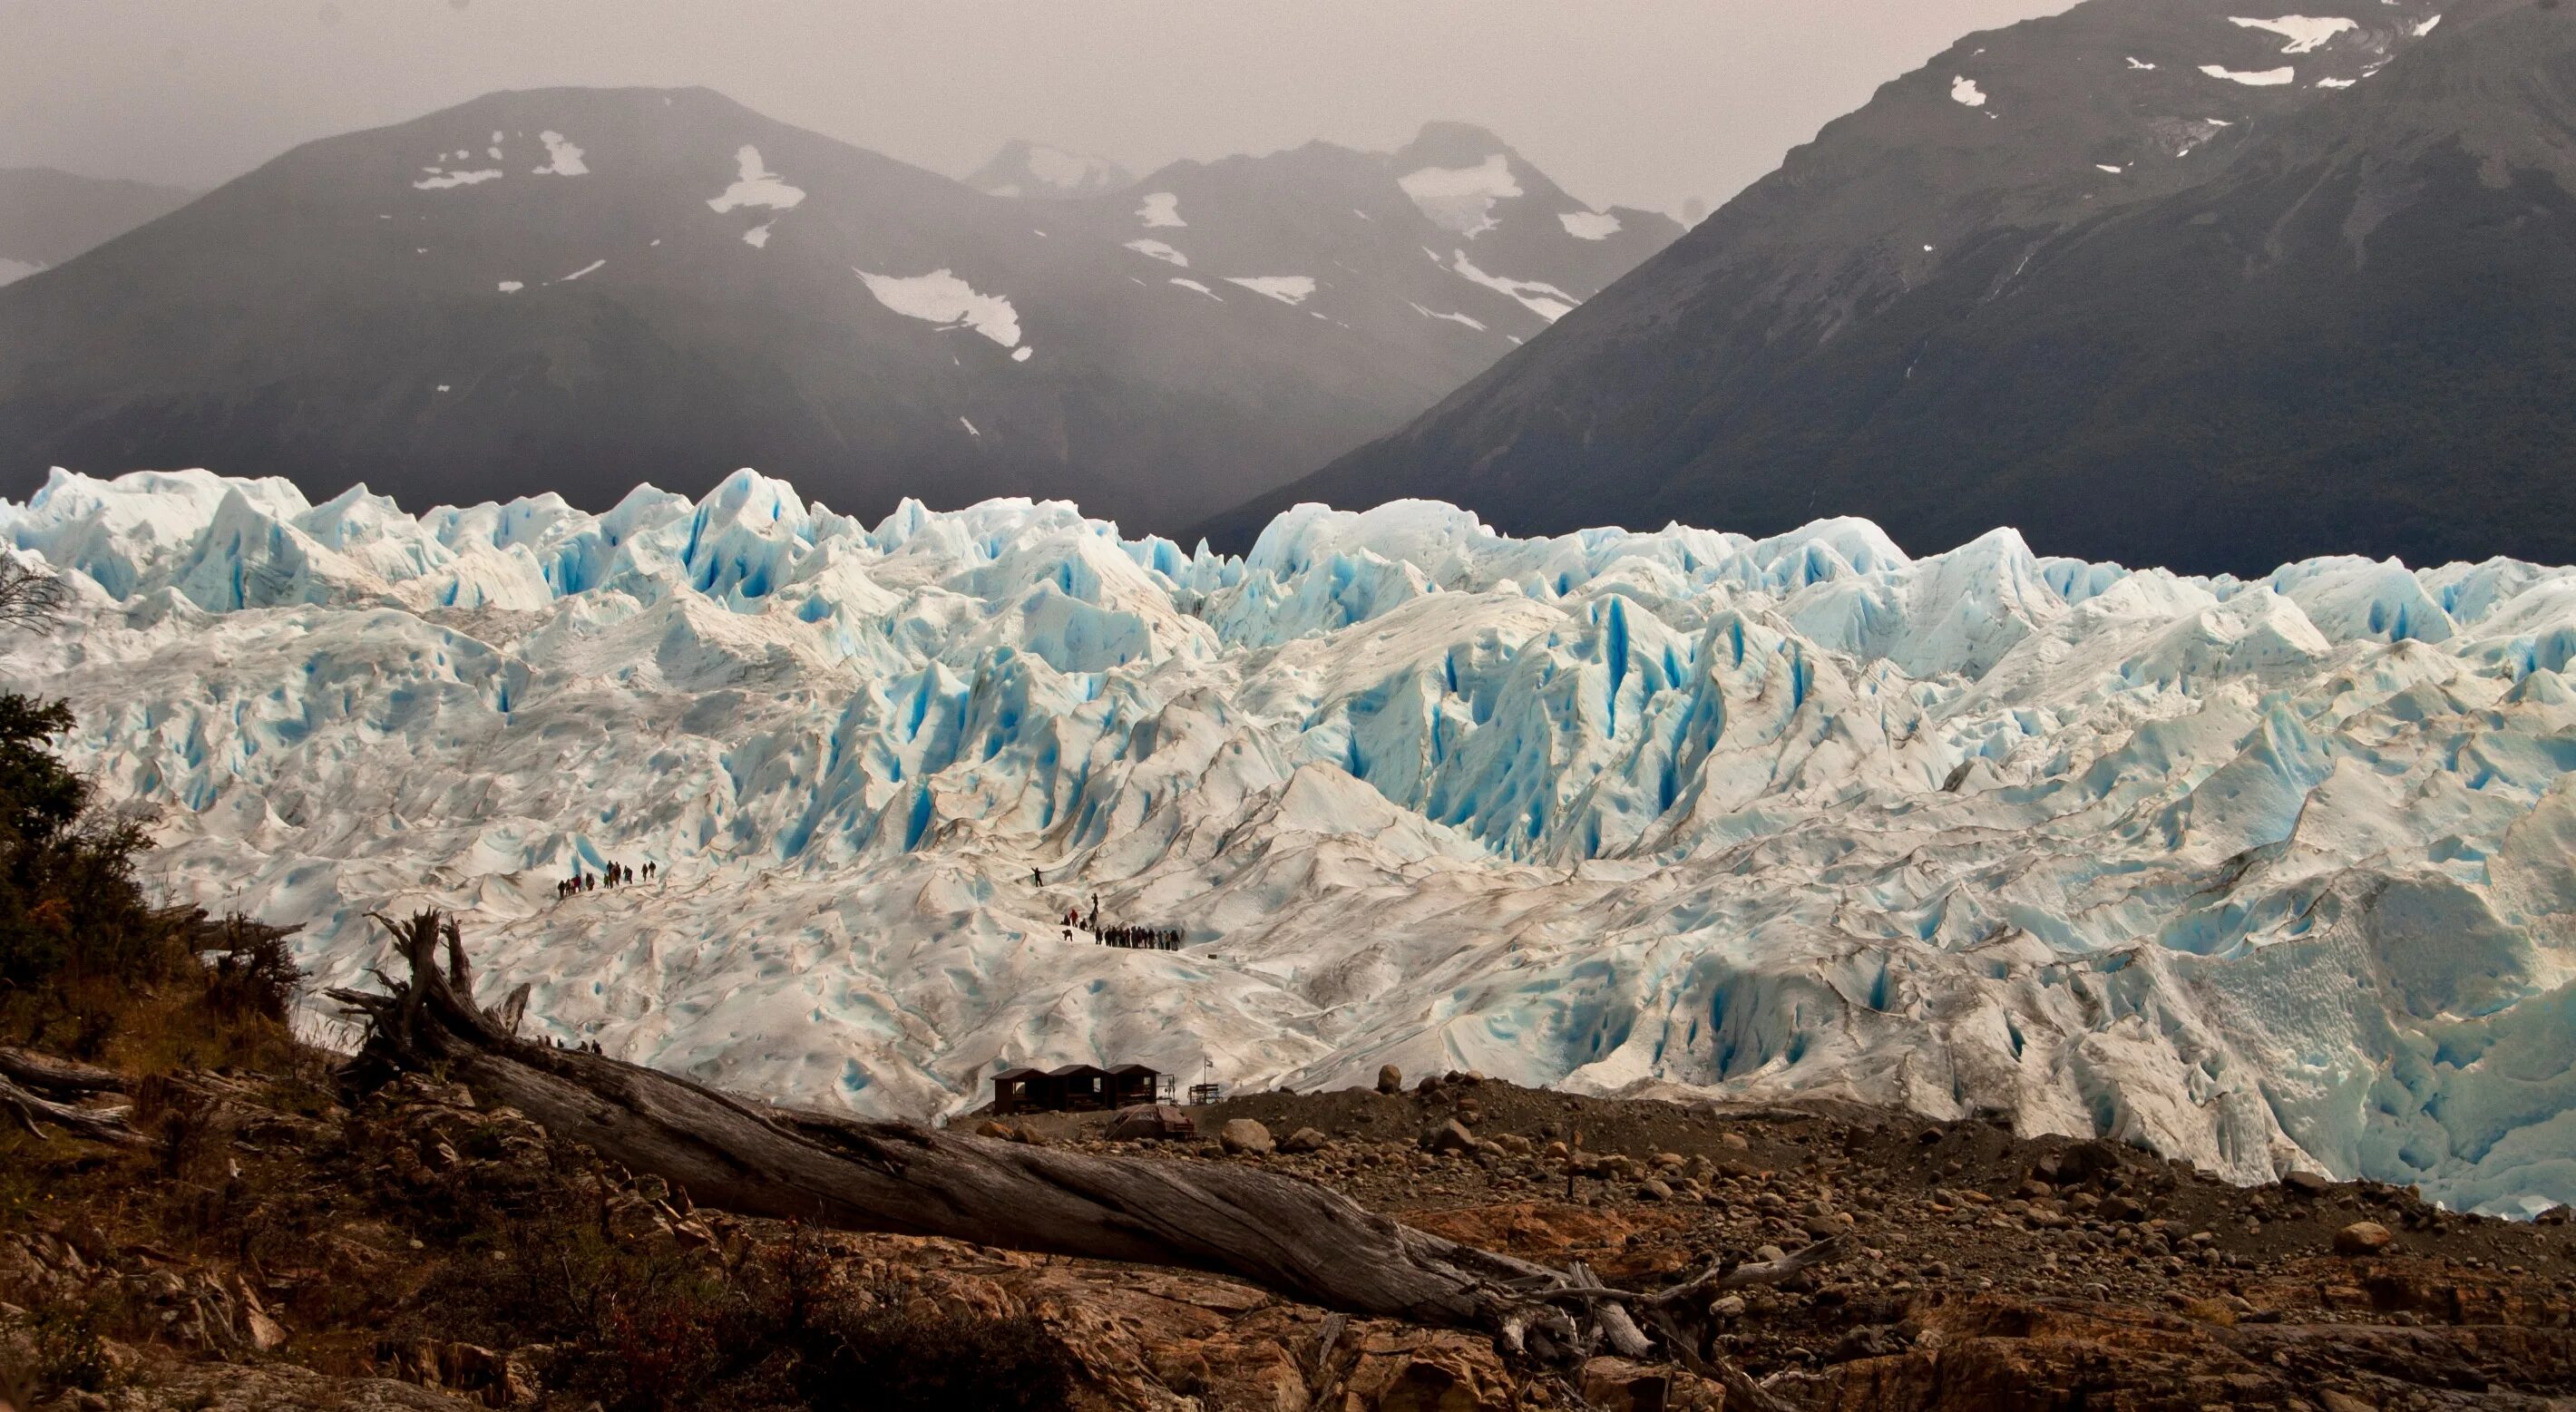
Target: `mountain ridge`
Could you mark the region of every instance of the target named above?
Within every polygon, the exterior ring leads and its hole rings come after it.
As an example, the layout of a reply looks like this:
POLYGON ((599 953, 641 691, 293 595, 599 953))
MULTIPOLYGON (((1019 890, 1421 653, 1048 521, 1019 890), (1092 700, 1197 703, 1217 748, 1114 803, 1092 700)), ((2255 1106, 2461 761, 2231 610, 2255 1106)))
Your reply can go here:
MULTIPOLYGON (((293 476, 321 496, 361 479, 422 499, 509 498, 534 467, 581 502, 602 503, 641 475, 701 490, 747 462, 791 471, 853 509, 880 515, 908 494, 951 506, 997 495, 1075 495, 1134 526, 1171 531, 1401 421, 1545 323, 1525 299, 1424 260, 1420 244, 1437 228, 1403 195, 1383 157, 1361 163, 1374 222, 1341 192, 1301 191, 1295 164, 1255 160, 1187 193, 1192 211, 1166 227, 1124 193, 1013 201, 764 116, 702 89, 531 90, 491 95, 407 122, 308 143, 116 243, 0 295, 0 485, 31 489, 54 463, 107 469, 201 464, 293 476), (1226 201, 1285 214, 1275 220, 1226 211, 1226 201)), ((1583 240, 1533 210, 1530 236, 1507 225, 1477 247, 1513 243, 1511 275, 1594 288, 1649 245, 1583 240)))
POLYGON ((2537 369, 2575 367, 2543 318, 2486 299, 2498 345, 2450 366, 2406 352, 2413 333, 2439 328, 2458 347, 2466 317, 2426 321, 2445 295, 2494 285, 2545 311, 2573 298, 2550 258, 2440 227, 2446 211, 2536 222, 2537 250, 2557 250, 2557 195, 2423 197, 2460 176, 2439 166, 2443 125, 2467 127, 2526 165, 2563 153, 2567 13, 2525 4, 2322 7, 2326 14, 2253 20, 2228 4, 2162 6, 2092 0, 2061 15, 1970 37, 1842 118, 1692 233, 1395 435, 1199 529, 1236 548, 1267 515, 1302 498, 1362 506, 1384 497, 1445 494, 1518 531, 1560 530, 1580 521, 1718 520, 1765 532, 1829 511, 1869 514, 1918 551, 1961 541, 2000 519, 2057 553, 2249 572, 2303 554, 2351 550, 2421 561, 2502 553, 2566 558, 2549 446, 2567 426, 2537 369), (2383 173, 2364 224, 2411 212, 2406 259, 2421 278, 2339 289, 2332 232, 2277 250, 2264 176, 2352 205, 2332 169, 2357 162, 2383 173), (2414 83, 2457 63, 2451 94, 2392 127, 2414 83), (2445 506, 2434 488, 2454 465, 2478 488, 2445 506), (2249 262, 2197 238, 2212 228, 2256 253, 2249 262), (2358 331, 2394 350, 2333 356, 2358 331), (2192 337, 2217 350, 2193 384, 2192 337), (2303 47, 2292 21, 2334 28, 2303 47))

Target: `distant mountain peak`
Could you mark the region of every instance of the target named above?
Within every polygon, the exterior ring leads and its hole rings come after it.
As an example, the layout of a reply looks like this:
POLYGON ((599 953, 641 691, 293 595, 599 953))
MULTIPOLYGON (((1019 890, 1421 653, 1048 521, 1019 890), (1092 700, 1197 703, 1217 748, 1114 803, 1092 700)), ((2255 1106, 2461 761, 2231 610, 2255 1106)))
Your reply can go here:
POLYGON ((993 195, 1019 199, 1056 199, 1090 196, 1134 186, 1136 177, 1122 165, 1110 159, 1078 153, 1026 139, 1014 139, 1004 144, 984 165, 965 178, 965 184, 993 195))
POLYGON ((1425 123, 1412 140, 1393 155, 1398 164, 1414 163, 1458 166, 1479 164, 1495 155, 1517 160, 1517 154, 1494 132, 1477 124, 1452 120, 1434 120, 1425 123))

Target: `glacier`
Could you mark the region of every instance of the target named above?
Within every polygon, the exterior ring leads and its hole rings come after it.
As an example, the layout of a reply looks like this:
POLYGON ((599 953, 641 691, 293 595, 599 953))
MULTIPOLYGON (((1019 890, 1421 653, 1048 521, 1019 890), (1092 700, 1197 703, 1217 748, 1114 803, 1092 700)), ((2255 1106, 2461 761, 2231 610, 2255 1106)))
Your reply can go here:
POLYGON ((1135 1061, 1239 1085, 1344 1086, 1391 1062, 1603 1094, 1844 1097, 2135 1143, 2245 1182, 2300 1168, 2414 1184, 2447 1205, 2516 1215, 2576 1197, 2575 570, 2503 561, 2429 568, 2329 557, 2247 582, 2037 556, 2009 529, 1918 559, 1864 520, 1826 520, 1769 540, 1685 527, 1516 540, 1440 503, 1284 513, 1241 559, 1121 534, 1064 503, 1007 500, 862 524, 747 470, 696 502, 644 486, 601 515, 548 496, 413 515, 359 487, 317 506, 287 482, 147 471, 101 480, 59 470, 24 503, 0 503, 0 543, 73 588, 59 628, 0 641, 0 682, 70 699, 79 721, 65 747, 108 798, 156 817, 149 880, 163 895, 290 925, 319 984, 360 985, 390 954, 366 914, 442 905, 463 914, 487 991, 530 983, 533 1027, 707 1081, 858 1114, 940 1117, 977 1106, 1001 1067, 1135 1061), (1184 930, 1176 952, 1105 949, 1059 922, 1096 895, 1105 918, 1184 930), (659 882, 558 900, 555 880, 609 860, 660 863, 659 882))

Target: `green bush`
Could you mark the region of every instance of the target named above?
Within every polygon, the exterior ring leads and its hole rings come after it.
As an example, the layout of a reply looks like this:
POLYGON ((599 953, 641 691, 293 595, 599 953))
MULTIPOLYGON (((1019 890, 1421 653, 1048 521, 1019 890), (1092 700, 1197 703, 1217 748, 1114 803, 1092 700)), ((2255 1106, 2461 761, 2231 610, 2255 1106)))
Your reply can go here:
POLYGON ((74 724, 67 705, 0 693, 0 1016, 33 1039, 58 1038, 77 1053, 94 1056, 114 1028, 114 1012, 126 993, 185 974, 192 960, 180 928, 149 904, 134 874, 135 859, 151 845, 142 820, 93 808, 89 786, 53 753, 51 740, 74 724))

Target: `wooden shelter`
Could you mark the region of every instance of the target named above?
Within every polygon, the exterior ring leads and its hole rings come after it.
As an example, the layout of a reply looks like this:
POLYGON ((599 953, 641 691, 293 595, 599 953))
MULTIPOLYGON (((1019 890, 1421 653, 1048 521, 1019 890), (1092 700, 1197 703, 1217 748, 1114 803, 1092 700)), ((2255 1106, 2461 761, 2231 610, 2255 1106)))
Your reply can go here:
POLYGON ((1094 1065, 1071 1064, 1052 1071, 1046 1076, 1055 1107, 1063 1111, 1100 1111, 1110 1107, 1110 1073, 1094 1065))
POLYGON ((997 1114, 1042 1110, 1056 1106, 1048 1101, 1047 1084, 1050 1076, 1040 1069, 1023 1066, 1009 1069, 993 1076, 994 1093, 993 1110, 997 1114))
POLYGON ((1108 1069, 1110 1107, 1115 1108, 1166 1101, 1166 1092, 1171 1082, 1159 1071, 1140 1063, 1127 1063, 1108 1069))

